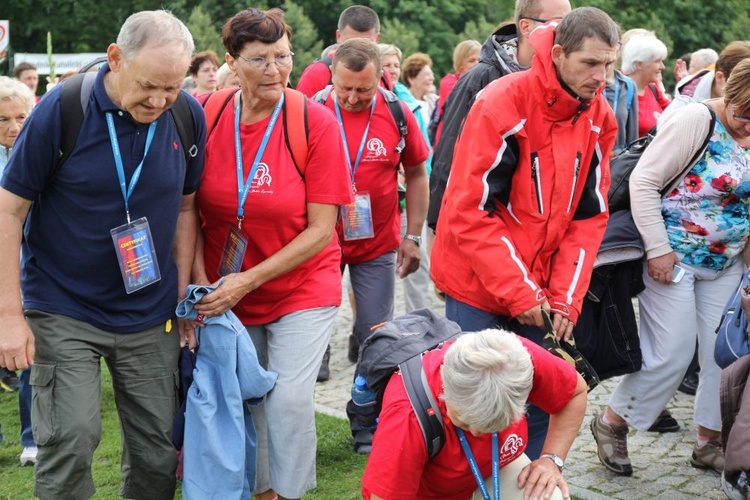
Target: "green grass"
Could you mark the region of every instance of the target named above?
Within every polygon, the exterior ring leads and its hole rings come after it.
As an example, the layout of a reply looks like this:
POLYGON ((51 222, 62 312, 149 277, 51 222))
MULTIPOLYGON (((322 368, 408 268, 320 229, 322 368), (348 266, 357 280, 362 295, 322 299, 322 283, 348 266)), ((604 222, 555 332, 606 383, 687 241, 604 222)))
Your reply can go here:
MULTIPOLYGON (((366 458, 355 454, 352 449, 353 444, 346 421, 318 414, 316 418, 318 433, 318 450, 317 469, 318 487, 307 494, 304 499, 323 500, 340 500, 360 498, 360 482, 366 458)), ((17 393, 0 393, 0 422, 5 439, 0 446, 0 500, 33 499, 33 467, 20 467, 19 456, 21 451, 17 399, 17 393)), ((109 372, 103 366, 102 415, 103 437, 94 457, 93 472, 96 489, 95 499, 117 499, 120 482, 120 463, 121 441, 119 423, 115 409, 109 372)), ((179 486, 175 498, 182 498, 179 486)))

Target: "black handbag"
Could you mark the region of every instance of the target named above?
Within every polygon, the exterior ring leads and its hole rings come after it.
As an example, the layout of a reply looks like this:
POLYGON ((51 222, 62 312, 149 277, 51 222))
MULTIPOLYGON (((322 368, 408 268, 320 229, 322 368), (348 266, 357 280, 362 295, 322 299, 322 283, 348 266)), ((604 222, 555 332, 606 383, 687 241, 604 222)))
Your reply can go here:
POLYGON ((542 310, 542 314, 545 324, 546 333, 541 343, 542 347, 554 355, 562 359, 574 367, 586 382, 589 393, 600 383, 600 379, 596 371, 593 367, 576 348, 574 339, 571 337, 570 341, 561 341, 557 339, 550 316, 546 311, 542 310))
MULTIPOLYGON (((611 181, 608 196, 608 204, 610 214, 619 210, 630 210, 629 180, 633 170, 644 152, 656 135, 656 126, 644 136, 632 142, 618 154, 610 160, 610 173, 611 181)), ((695 165, 705 152, 713 133, 716 120, 716 115, 712 108, 706 105, 711 115, 711 122, 708 133, 701 146, 688 163, 686 167, 674 181, 660 191, 662 198, 668 194, 691 169, 695 165)))

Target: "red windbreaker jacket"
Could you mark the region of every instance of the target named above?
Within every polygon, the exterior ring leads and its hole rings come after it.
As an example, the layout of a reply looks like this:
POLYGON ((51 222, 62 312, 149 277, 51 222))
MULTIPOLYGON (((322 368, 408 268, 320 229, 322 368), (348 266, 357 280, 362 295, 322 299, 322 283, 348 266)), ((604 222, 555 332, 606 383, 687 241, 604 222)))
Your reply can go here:
POLYGON ((431 258, 431 275, 437 287, 455 299, 486 311, 513 318, 547 299, 555 312, 576 322, 589 283, 596 254, 602 239, 608 217, 609 157, 617 134, 617 124, 610 107, 600 94, 586 104, 563 90, 550 54, 554 39, 554 26, 546 25, 535 30, 529 39, 536 51, 530 70, 505 76, 487 86, 481 93, 468 115, 456 147, 431 258))

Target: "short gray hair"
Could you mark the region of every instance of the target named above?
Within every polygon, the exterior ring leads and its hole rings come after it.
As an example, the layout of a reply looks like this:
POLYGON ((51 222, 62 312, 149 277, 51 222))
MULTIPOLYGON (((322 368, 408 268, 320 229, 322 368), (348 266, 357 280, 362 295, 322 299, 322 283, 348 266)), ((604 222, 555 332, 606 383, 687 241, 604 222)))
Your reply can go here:
POLYGON ((126 61, 131 60, 138 50, 150 45, 159 47, 175 43, 183 45, 186 57, 190 59, 195 49, 194 42, 191 34, 187 27, 176 17, 170 12, 166 10, 157 10, 153 11, 143 11, 135 13, 127 18, 118 35, 116 43, 126 61))
POLYGON ((708 48, 703 48, 696 51, 691 54, 690 64, 688 69, 692 72, 707 68, 718 61, 719 55, 714 49, 708 48))
POLYGON ((468 333, 461 336, 447 350, 442 368, 443 390, 442 398, 460 417, 461 421, 472 429, 484 433, 496 432, 506 428, 523 417, 526 401, 532 388, 534 370, 530 354, 522 343, 514 334, 504 330, 489 329, 474 333, 468 333))
POLYGON ((642 35, 631 38, 624 47, 622 53, 622 70, 624 74, 628 75, 633 73, 637 70, 636 63, 643 63, 659 59, 663 60, 667 58, 668 50, 664 43, 656 37, 647 35, 642 35))
POLYGON ((26 108, 27 112, 31 112, 35 102, 35 96, 31 90, 25 84, 18 80, 4 76, 0 76, 0 101, 17 100, 21 102, 26 108))

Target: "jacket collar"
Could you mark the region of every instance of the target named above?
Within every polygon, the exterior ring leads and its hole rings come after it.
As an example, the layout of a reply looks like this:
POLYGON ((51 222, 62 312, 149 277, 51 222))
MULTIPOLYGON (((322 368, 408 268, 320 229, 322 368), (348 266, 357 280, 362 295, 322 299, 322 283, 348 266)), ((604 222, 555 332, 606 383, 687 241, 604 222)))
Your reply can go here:
POLYGON ((530 36, 529 40, 536 52, 530 69, 533 92, 542 97, 542 101, 546 104, 545 109, 545 116, 551 121, 564 121, 570 119, 581 119, 596 99, 589 101, 583 101, 572 95, 558 77, 556 67, 552 59, 551 52, 554 42, 556 22, 550 22, 535 29, 530 36))

